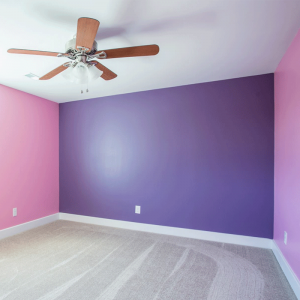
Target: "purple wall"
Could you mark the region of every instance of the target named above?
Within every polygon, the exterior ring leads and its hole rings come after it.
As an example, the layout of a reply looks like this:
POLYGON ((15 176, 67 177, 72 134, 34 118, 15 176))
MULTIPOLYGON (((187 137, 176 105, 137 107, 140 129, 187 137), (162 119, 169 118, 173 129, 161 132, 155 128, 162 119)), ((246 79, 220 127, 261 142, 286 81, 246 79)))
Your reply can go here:
POLYGON ((274 74, 177 87, 60 104, 60 212, 129 221, 268 238, 273 238, 274 114, 274 74), (134 214, 134 205, 141 205, 141 215, 134 214))

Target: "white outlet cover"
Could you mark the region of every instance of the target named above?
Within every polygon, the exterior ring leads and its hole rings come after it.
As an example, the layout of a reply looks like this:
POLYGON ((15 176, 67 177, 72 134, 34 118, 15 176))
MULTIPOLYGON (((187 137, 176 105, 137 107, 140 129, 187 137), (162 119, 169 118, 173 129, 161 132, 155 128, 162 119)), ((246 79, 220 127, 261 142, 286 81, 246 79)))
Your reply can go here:
POLYGON ((17 208, 13 208, 13 217, 16 217, 17 215, 17 208))
POLYGON ((284 231, 284 244, 287 245, 287 233, 288 232, 284 231))
POLYGON ((135 212, 136 214, 140 214, 141 212, 141 206, 135 206, 135 212))

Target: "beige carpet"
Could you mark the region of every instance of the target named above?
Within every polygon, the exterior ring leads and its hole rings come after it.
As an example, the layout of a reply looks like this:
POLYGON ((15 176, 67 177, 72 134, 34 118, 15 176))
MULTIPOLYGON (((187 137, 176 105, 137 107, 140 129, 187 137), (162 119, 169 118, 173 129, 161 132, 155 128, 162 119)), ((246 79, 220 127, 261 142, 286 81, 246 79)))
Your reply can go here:
POLYGON ((109 300, 180 300, 204 299, 215 300, 259 300, 263 299, 274 300, 296 299, 271 250, 217 243, 111 228, 64 221, 59 221, 0 241, 0 300, 42 300, 65 299, 92 300, 96 299, 109 300))

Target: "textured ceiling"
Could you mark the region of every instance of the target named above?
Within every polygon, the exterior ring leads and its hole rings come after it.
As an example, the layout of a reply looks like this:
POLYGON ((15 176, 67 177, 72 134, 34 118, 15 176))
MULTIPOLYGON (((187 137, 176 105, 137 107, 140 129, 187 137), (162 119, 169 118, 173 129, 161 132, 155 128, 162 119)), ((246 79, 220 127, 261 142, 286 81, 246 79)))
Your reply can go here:
POLYGON ((262 74, 274 72, 283 55, 300 27, 300 0, 170 0, 90 0, 80 1, 52 0, 47 2, 39 0, 16 0, 14 1, 0 1, 0 17, 1 21, 0 40, 0 83, 57 102, 64 102, 139 91, 262 74), (155 44, 160 45, 160 54, 152 57, 126 58, 100 61, 119 76, 110 82, 99 79, 89 85, 89 93, 80 94, 81 86, 66 81, 61 74, 48 81, 35 81, 23 76, 29 72, 42 76, 68 60, 64 58, 8 54, 6 49, 17 48, 63 52, 65 43, 76 33, 77 21, 78 17, 90 17, 100 20, 100 26, 96 38, 99 50, 140 45, 155 44))

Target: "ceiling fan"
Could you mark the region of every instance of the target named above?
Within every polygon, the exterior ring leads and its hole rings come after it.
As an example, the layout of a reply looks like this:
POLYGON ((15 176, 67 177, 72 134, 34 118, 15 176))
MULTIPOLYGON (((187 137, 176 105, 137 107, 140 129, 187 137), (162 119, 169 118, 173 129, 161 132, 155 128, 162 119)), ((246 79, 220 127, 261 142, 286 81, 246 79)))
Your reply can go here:
POLYGON ((48 80, 62 72, 65 78, 76 83, 86 83, 94 79, 101 77, 105 80, 110 80, 116 78, 116 74, 94 59, 107 59, 127 57, 148 56, 158 54, 160 48, 156 45, 150 45, 104 50, 98 50, 95 39, 100 23, 98 20, 83 17, 78 19, 76 37, 67 42, 65 48, 65 53, 44 51, 35 50, 15 49, 13 48, 8 50, 8 53, 23 54, 38 55, 60 57, 64 57, 72 60, 63 64, 38 79, 41 80, 48 80))

